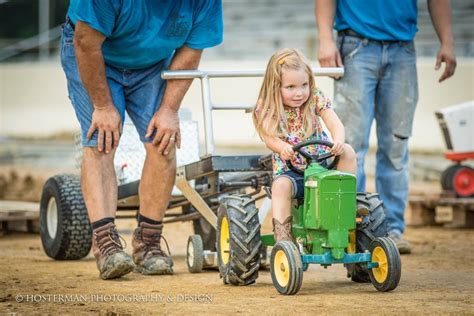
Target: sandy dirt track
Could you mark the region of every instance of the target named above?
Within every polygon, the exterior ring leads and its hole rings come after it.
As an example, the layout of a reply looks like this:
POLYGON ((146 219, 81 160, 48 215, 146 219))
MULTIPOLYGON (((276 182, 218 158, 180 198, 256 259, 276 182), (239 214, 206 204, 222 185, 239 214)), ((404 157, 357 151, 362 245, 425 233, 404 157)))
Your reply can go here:
MULTIPOLYGON (((216 271, 207 271, 200 274, 189 274, 185 262, 185 247, 187 238, 193 231, 190 223, 168 224, 165 229, 165 236, 169 242, 175 263, 175 276, 144 276, 134 273, 117 280, 105 281, 99 279, 92 254, 80 261, 53 261, 44 254, 39 236, 30 234, 14 234, 0 237, 0 313, 15 313, 28 315, 33 313, 70 314, 88 313, 114 315, 163 313, 170 314, 206 313, 217 314, 289 314, 300 313, 305 314, 334 313, 407 314, 429 313, 474 314, 474 230, 433 227, 408 229, 407 236, 414 246, 413 255, 402 256, 402 277, 399 287, 391 293, 378 293, 371 284, 358 284, 350 282, 345 276, 345 269, 338 264, 325 270, 318 266, 311 266, 305 274, 302 289, 296 296, 287 297, 279 295, 274 288, 269 271, 261 271, 256 284, 245 287, 234 287, 223 284, 216 271), (76 302, 65 302, 67 298, 76 297, 76 302)), ((130 244, 134 220, 117 220, 118 228, 130 244)), ((127 246, 127 251, 131 252, 131 246, 127 246)))

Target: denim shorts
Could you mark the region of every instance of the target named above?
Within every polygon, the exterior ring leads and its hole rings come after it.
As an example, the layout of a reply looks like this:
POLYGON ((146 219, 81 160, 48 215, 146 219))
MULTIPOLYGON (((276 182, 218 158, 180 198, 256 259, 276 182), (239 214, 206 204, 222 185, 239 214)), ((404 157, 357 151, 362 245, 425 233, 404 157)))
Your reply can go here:
MULTIPOLYGON (((154 135, 152 135, 148 138, 145 137, 148 125, 155 113, 159 108, 167 82, 161 78, 161 71, 167 68, 171 58, 169 58, 149 67, 140 69, 121 69, 105 64, 106 77, 113 102, 123 122, 125 117, 125 110, 133 122, 136 128, 142 142, 152 142, 154 135)), ((69 98, 72 104, 81 127, 82 139, 82 145, 86 147, 93 147, 97 146, 97 141, 98 133, 96 130, 88 142, 86 136, 91 124, 91 121, 94 108, 87 91, 81 81, 78 70, 73 41, 74 31, 70 23, 66 23, 63 27, 61 41, 61 64, 66 75, 69 98)))
POLYGON ((291 181, 292 185, 292 198, 300 200, 304 199, 304 176, 297 173, 293 171, 289 170, 280 175, 277 176, 274 180, 274 181, 279 178, 282 177, 288 178, 291 181))

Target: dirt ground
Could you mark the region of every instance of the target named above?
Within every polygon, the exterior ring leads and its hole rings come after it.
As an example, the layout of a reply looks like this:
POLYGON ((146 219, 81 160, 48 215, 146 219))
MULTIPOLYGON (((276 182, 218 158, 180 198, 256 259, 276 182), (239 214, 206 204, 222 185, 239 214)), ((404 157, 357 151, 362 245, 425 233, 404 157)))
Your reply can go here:
MULTIPOLYGON (((188 273, 185 261, 185 250, 187 238, 192 232, 191 223, 169 224, 165 229, 165 235, 170 245, 175 265, 175 274, 171 276, 148 276, 132 273, 120 279, 105 281, 99 279, 92 254, 80 261, 54 261, 47 257, 43 251, 39 235, 29 234, 10 234, 0 238, 0 313, 11 314, 74 314, 89 313, 105 315, 149 314, 153 313, 176 314, 202 313, 211 314, 292 314, 296 312, 303 314, 351 314, 355 313, 386 314, 474 314, 474 230, 436 227, 409 228, 406 237, 414 246, 413 254, 402 256, 402 277, 398 289, 389 293, 380 293, 370 284, 356 284, 347 279, 344 268, 338 264, 325 270, 318 266, 311 266, 304 274, 303 286, 298 294, 290 297, 279 295, 273 286, 269 271, 261 271, 256 284, 245 287, 236 287, 223 284, 216 271, 208 271, 198 274, 188 273)), ((127 251, 131 251, 131 234, 135 224, 133 220, 119 219, 117 223, 128 244, 127 251)))

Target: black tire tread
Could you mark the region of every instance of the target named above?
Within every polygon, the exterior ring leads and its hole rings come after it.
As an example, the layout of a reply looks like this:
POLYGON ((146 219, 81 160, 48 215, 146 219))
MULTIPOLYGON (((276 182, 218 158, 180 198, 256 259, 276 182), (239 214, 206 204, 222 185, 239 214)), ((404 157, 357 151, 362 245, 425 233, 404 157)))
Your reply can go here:
POLYGON ((92 244, 92 231, 81 189, 79 177, 75 175, 61 174, 48 179, 44 186, 40 206, 40 233, 44 250, 49 257, 58 260, 76 260, 86 257, 90 251, 92 244), (46 220, 48 203, 51 197, 55 197, 58 209, 58 228, 54 240, 51 239, 47 230, 46 220))
POLYGON ((224 197, 218 211, 218 229, 217 240, 220 240, 220 224, 223 217, 227 217, 229 225, 230 235, 230 256, 228 264, 224 265, 220 256, 220 246, 218 242, 217 249, 220 274, 225 284, 240 285, 248 285, 254 283, 257 278, 260 265, 260 250, 262 244, 260 238, 260 225, 258 217, 258 211, 253 200, 249 197, 245 195, 229 196, 224 197))
MULTIPOLYGON (((369 210, 367 225, 358 224, 356 230, 356 252, 361 253, 369 250, 371 242, 378 237, 386 237, 388 233, 385 218, 386 220, 386 212, 378 193, 358 192, 357 195, 357 209, 366 208, 369 210)), ((370 283, 369 269, 358 264, 349 264, 345 266, 348 268, 348 275, 352 281, 359 283, 370 283)))

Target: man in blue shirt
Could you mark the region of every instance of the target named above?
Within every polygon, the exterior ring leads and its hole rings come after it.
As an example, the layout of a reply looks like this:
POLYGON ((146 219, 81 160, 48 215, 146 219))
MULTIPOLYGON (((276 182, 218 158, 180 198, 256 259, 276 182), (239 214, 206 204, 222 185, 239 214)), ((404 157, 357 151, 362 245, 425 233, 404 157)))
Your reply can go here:
MULTIPOLYGON (((408 140, 412 132, 412 124, 418 96, 416 65, 416 55, 413 40, 417 30, 417 0, 316 0, 316 15, 320 41, 319 60, 322 67, 345 67, 345 75, 335 82, 334 107, 346 128, 347 141, 356 150, 358 157, 358 191, 365 191, 364 159, 369 147, 370 128, 375 118, 377 136, 376 189, 380 194, 386 208, 389 235, 396 243, 400 253, 411 253, 411 245, 402 237, 405 228, 404 213, 407 204, 409 183, 408 162, 409 157, 408 140), (338 33, 337 42, 333 38, 333 26, 338 33)), ((451 9, 449 0, 428 0, 428 5, 433 24, 442 45, 437 55, 435 69, 439 69, 444 62, 446 68, 439 79, 440 83, 454 74, 456 64, 451 23, 451 9)))
POLYGON ((93 250, 101 278, 106 279, 116 278, 128 273, 134 268, 144 274, 171 274, 173 263, 170 256, 162 251, 160 243, 163 227, 162 220, 168 205, 174 183, 176 167, 175 147, 179 148, 181 139, 179 127, 178 108, 192 80, 176 80, 165 82, 160 75, 162 70, 197 69, 203 49, 217 45, 222 42, 223 25, 222 20, 222 4, 220 0, 71 0, 61 42, 61 62, 67 78, 69 96, 82 129, 83 159, 81 173, 82 190, 93 229, 93 250), (133 235, 133 257, 128 256, 123 250, 114 222, 117 205, 117 185, 113 161, 115 150, 119 143, 125 112, 130 116, 146 149, 146 158, 139 189, 140 205, 138 226, 133 235))

